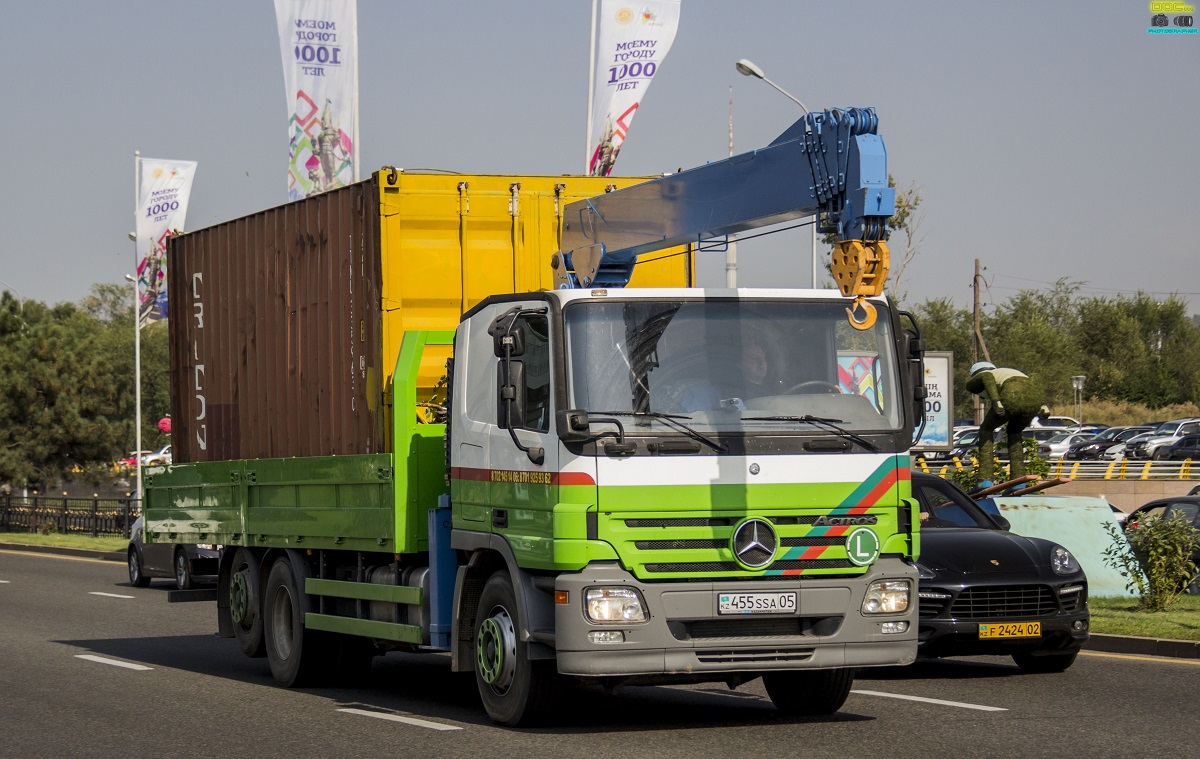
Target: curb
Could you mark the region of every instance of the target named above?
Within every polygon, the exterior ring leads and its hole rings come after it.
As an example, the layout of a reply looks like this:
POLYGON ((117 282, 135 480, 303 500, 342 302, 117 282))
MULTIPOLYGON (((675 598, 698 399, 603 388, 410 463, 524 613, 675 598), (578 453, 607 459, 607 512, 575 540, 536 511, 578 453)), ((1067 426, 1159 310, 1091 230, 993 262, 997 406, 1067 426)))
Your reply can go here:
POLYGON ((126 559, 125 552, 104 551, 53 546, 19 544, 0 542, 0 550, 9 550, 90 558, 124 563, 126 559))
POLYGON ((1111 653, 1134 654, 1186 659, 1200 659, 1200 641, 1192 641, 1091 633, 1084 646, 1085 650, 1090 650, 1111 653))

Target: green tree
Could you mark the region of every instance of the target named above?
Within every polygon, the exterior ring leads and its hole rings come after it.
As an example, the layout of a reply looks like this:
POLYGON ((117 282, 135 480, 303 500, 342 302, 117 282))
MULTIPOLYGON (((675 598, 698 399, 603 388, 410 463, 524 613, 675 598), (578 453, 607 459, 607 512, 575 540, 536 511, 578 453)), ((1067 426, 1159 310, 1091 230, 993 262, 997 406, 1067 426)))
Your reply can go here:
POLYGON ((110 460, 123 442, 120 397, 120 383, 111 360, 100 347, 104 327, 83 310, 69 303, 48 307, 33 300, 19 301, 7 292, 0 296, 0 482, 18 487, 54 482, 76 467, 86 468, 110 460))
POLYGON ((1079 318, 1073 302, 1080 285, 1061 278, 1049 291, 1023 290, 982 320, 992 362, 999 366, 1018 369, 1040 383, 1045 402, 1051 405, 1074 402, 1074 393, 1069 377, 1079 374, 1084 367, 1083 351, 1072 338, 1078 327, 1079 318))
POLYGON ((968 377, 972 343, 971 339, 972 315, 968 309, 955 307, 950 297, 924 301, 912 309, 922 333, 927 351, 951 351, 954 357, 953 378, 955 393, 954 401, 954 418, 971 418, 973 413, 971 394, 964 388, 968 377))

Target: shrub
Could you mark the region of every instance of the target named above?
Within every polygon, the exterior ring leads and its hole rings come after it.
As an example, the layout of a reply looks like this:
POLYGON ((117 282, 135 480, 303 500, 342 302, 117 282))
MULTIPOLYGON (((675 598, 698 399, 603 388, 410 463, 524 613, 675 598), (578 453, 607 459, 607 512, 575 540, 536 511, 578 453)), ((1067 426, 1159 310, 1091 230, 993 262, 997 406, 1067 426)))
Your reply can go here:
POLYGON ((1164 611, 1198 579, 1198 568, 1192 558, 1200 544, 1200 532, 1178 514, 1169 519, 1163 519, 1157 516, 1149 518, 1122 534, 1110 523, 1104 526, 1113 542, 1104 552, 1104 561, 1125 577, 1128 591, 1139 596, 1139 608, 1151 611, 1164 611))
MULTIPOLYGON (((964 464, 961 468, 953 467, 946 476, 969 493, 978 488, 981 482, 978 464, 978 449, 974 449, 971 453, 969 464, 964 464)), ((1023 439, 1026 473, 1044 477, 1050 472, 1050 464, 1038 455, 1038 442, 1030 438, 1023 439)), ((995 478, 997 482, 1007 479, 1008 465, 996 459, 994 466, 995 478)))

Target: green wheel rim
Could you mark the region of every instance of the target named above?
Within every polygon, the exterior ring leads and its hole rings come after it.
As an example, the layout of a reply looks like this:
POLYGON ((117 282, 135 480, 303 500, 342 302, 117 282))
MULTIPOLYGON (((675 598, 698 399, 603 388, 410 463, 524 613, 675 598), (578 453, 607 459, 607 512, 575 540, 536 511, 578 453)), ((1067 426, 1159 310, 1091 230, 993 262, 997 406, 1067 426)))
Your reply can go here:
POLYGON ((505 609, 497 607, 492 615, 481 621, 478 633, 476 657, 478 670, 482 679, 498 694, 504 694, 512 684, 516 666, 516 640, 515 631, 511 618, 505 609))
POLYGON ((230 596, 229 600, 231 617, 234 624, 243 625, 246 620, 248 605, 248 592, 247 581, 244 570, 233 573, 230 579, 230 596))

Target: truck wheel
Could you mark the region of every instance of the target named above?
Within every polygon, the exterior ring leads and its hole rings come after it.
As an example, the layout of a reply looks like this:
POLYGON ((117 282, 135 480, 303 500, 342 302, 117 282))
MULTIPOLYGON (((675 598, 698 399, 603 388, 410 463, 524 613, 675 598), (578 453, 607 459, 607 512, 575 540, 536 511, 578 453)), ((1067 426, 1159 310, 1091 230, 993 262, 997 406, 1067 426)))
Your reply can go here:
POLYGON ((553 661, 529 661, 525 645, 519 642, 520 618, 511 579, 505 571, 492 574, 485 584, 480 597, 474 638, 476 683, 484 706, 490 718, 497 723, 509 726, 532 724, 548 716, 554 702, 559 678, 553 661))
POLYGON ((262 618, 261 593, 261 576, 260 563, 253 553, 244 548, 239 548, 235 555, 229 578, 229 607, 235 635, 242 651, 248 656, 257 658, 265 655, 262 618))
POLYGON ((1018 667, 1025 673, 1054 673, 1063 672, 1073 664, 1077 656, 1077 652, 1066 654, 1055 654, 1038 656, 1030 652, 1012 653, 1012 658, 1018 667))
POLYGON ((176 548, 173 561, 176 585, 179 590, 187 590, 192 588, 194 584, 189 562, 184 548, 181 546, 176 548))
POLYGON ((289 559, 285 556, 275 560, 268 576, 263 608, 265 648, 273 678, 284 687, 301 687, 314 684, 324 673, 320 634, 305 629, 303 622, 307 604, 305 596, 301 593, 289 559))
POLYGON ((142 588, 149 586, 150 582, 150 578, 145 575, 140 555, 137 549, 131 546, 128 551, 128 570, 130 583, 133 587, 142 588))
POLYGON ((854 668, 842 669, 775 672, 763 674, 763 680, 767 693, 778 710, 792 716, 819 716, 833 714, 843 705, 853 685, 854 668))

